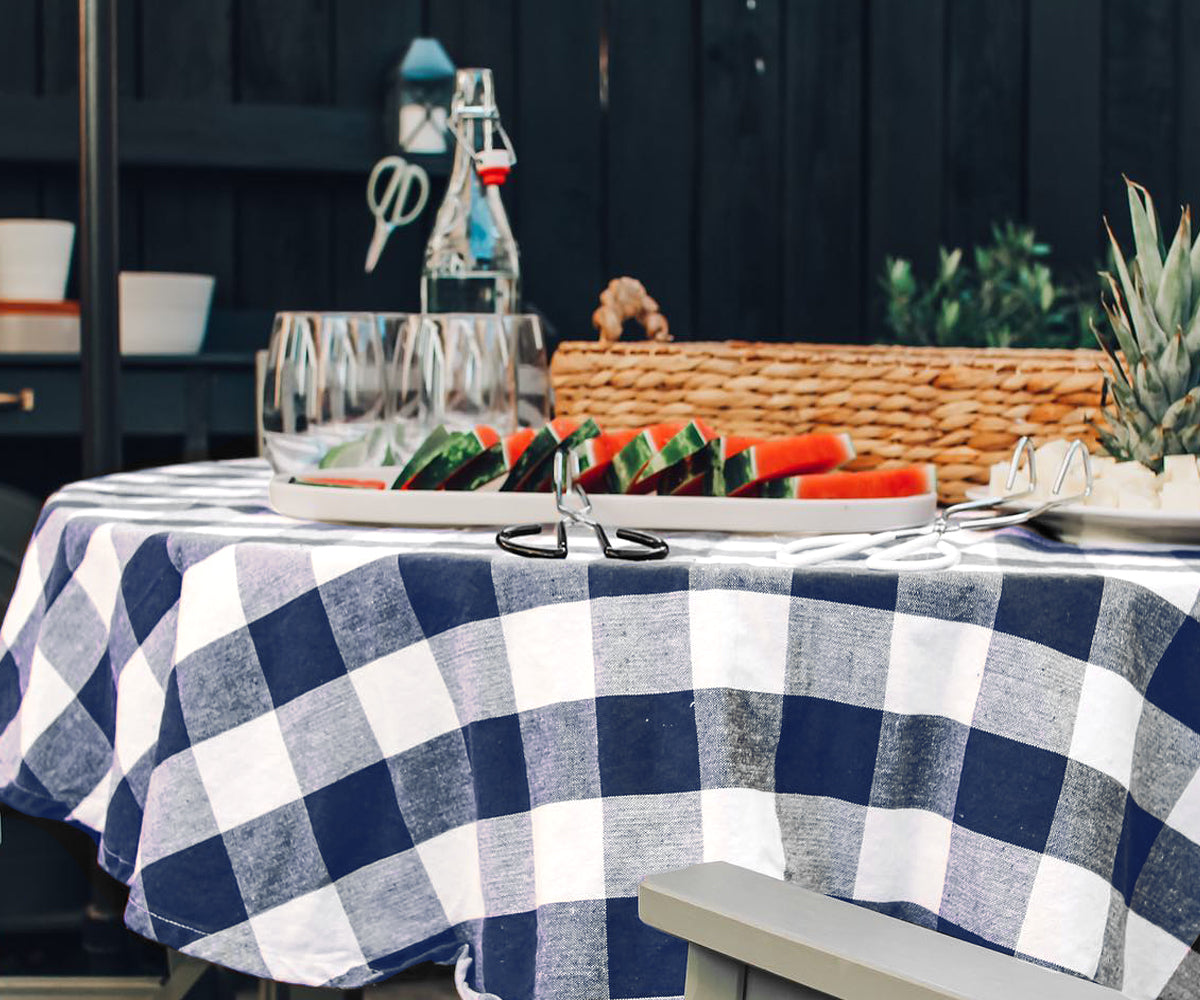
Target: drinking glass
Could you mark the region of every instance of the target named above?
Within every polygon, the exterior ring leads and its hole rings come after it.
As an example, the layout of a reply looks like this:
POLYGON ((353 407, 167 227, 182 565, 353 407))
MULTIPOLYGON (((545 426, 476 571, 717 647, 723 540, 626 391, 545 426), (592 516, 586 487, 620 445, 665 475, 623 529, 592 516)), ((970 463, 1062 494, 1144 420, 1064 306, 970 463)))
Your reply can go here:
POLYGON ((421 313, 409 329, 410 342, 392 369, 394 385, 404 398, 403 405, 416 411, 415 423, 422 436, 440 424, 450 431, 466 431, 479 424, 491 426, 502 435, 513 433, 517 425, 516 389, 512 353, 503 316, 496 314, 421 313))
POLYGON ((391 355, 389 371, 397 447, 409 453, 439 424, 451 431, 463 431, 484 423, 504 436, 523 426, 542 427, 551 416, 552 404, 547 358, 540 320, 534 315, 508 315, 488 313, 424 313, 404 317, 403 322, 386 321, 392 332, 385 336, 391 355))
POLYGON ((389 461, 391 399, 383 339, 372 314, 281 312, 275 318, 269 350, 263 389, 263 429, 267 456, 276 472, 293 473, 315 468, 384 464, 389 461))
POLYGON ((517 314, 503 317, 506 338, 509 344, 513 363, 517 426, 539 428, 551 419, 553 412, 553 397, 545 341, 540 318, 535 314, 517 314))

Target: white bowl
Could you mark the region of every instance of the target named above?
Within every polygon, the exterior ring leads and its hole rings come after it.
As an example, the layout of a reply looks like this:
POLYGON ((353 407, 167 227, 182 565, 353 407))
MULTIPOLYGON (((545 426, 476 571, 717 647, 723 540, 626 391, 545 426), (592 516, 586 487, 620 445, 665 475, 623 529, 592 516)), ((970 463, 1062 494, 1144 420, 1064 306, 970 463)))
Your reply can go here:
POLYGON ((122 272, 119 277, 120 323, 120 341, 122 354, 193 354, 199 351, 204 337, 215 281, 212 275, 157 272, 122 272))
POLYGON ((0 301, 62 301, 65 295, 72 254, 75 226, 70 221, 39 219, 0 219, 0 301))

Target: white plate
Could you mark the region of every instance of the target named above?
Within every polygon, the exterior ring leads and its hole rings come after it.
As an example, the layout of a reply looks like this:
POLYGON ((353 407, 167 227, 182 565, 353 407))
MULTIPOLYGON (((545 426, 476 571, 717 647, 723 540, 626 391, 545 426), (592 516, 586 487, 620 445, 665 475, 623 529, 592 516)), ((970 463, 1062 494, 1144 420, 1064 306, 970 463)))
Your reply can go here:
MULTIPOLYGON (((784 533, 874 531, 924 524, 932 520, 937 508, 934 494, 891 499, 839 500, 806 500, 640 495, 592 494, 593 516, 606 526, 640 529, 784 533)), ((494 489, 469 492, 443 491, 399 491, 362 488, 337 488, 292 483, 290 475, 278 474, 270 482, 269 495, 272 506, 278 513, 302 519, 378 525, 497 526, 536 522, 551 523, 559 519, 551 494, 503 492, 494 489)), ((399 469, 331 469, 310 474, 391 481, 399 469)))
MULTIPOLYGON (((1200 545, 1200 515, 1171 511, 1142 511, 1073 504, 1067 504, 1038 515, 1037 521, 1052 529, 1064 541, 1075 543, 1155 543, 1200 545)), ((1043 501, 1039 500, 1021 500, 1002 505, 1009 510, 1029 510, 1043 501)), ((989 495, 988 490, 973 486, 966 491, 968 499, 982 499, 989 495)))

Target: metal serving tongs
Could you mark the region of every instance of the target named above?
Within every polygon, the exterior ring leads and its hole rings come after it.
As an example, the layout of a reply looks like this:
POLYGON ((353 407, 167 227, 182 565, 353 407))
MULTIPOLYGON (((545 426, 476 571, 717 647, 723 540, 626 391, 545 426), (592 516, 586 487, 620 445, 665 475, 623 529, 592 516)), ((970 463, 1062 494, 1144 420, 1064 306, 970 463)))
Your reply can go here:
POLYGON ((1050 497, 1039 504, 1013 513, 977 514, 988 509, 998 509, 1034 494, 1037 481, 1033 446, 1028 437, 1022 437, 1015 446, 1002 496, 966 501, 949 506, 929 523, 921 526, 870 533, 834 535, 801 538, 785 544, 775 554, 779 561, 796 566, 813 566, 888 544, 899 539, 909 539, 868 556, 866 568, 884 571, 930 570, 952 567, 960 561, 961 551, 945 537, 962 529, 974 530, 998 528, 1023 523, 1055 507, 1085 499, 1093 489, 1093 476, 1089 454, 1082 440, 1073 440, 1056 474, 1050 497), (1059 496, 1071 466, 1077 457, 1082 462, 1085 484, 1081 492, 1068 496, 1059 496), (1023 459, 1027 470, 1027 487, 1013 491, 1023 459))
POLYGON ((539 523, 509 526, 497 533, 496 542, 503 550, 527 557, 565 559, 567 555, 567 525, 573 523, 593 529, 605 557, 633 561, 657 560, 666 557, 669 551, 667 543, 662 539, 649 533, 623 528, 616 529, 616 537, 635 544, 621 548, 612 544, 603 526, 591 516, 592 504, 585 490, 578 482, 578 457, 564 448, 560 448, 555 452, 553 468, 553 485, 555 504, 560 517, 556 529, 556 544, 551 548, 514 541, 518 538, 539 534, 543 528, 539 523), (577 505, 573 506, 567 501, 570 496, 576 497, 577 505))

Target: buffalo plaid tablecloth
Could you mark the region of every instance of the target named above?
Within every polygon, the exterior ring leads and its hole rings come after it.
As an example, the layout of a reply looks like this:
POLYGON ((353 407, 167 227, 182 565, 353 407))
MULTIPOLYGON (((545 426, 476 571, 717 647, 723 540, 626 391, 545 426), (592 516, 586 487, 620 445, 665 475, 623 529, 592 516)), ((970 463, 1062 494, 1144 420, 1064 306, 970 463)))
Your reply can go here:
POLYGON ((1200 685, 1200 551, 1076 549, 1017 528, 977 541, 954 571, 876 574, 855 559, 820 569, 791 569, 774 561, 778 537, 672 535, 672 558, 652 565, 606 561, 582 538, 566 562, 523 560, 496 550, 491 531, 356 528, 291 521, 268 509, 266 464, 247 461, 187 465, 72 484, 48 500, 0 633, 0 798, 20 810, 73 822, 97 835, 101 865, 132 888, 126 921, 138 933, 211 961, 278 981, 351 986, 382 979, 420 959, 448 960, 466 944, 472 985, 507 999, 672 997, 682 993, 685 949, 637 920, 636 885, 646 873, 724 859, 1146 997, 1200 995, 1200 685))

